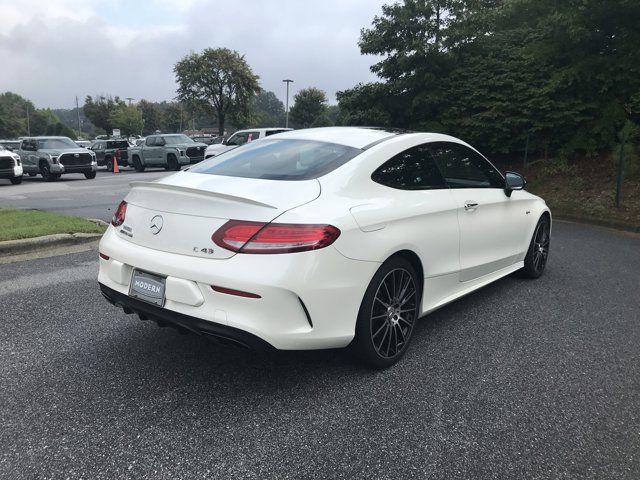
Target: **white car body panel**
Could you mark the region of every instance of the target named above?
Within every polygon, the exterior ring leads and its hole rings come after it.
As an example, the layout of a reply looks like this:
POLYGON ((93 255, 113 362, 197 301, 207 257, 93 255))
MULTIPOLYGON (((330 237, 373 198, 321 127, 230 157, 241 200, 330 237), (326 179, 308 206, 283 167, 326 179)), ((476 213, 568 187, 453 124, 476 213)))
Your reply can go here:
POLYGON ((320 140, 366 149, 350 161, 318 179, 299 181, 280 181, 210 175, 184 171, 150 184, 137 182, 125 199, 129 203, 123 227, 109 227, 100 244, 100 252, 109 257, 100 261, 99 282, 126 296, 133 267, 167 277, 165 309, 250 332, 279 349, 302 349, 343 347, 353 339, 357 314, 367 285, 382 263, 397 252, 407 251, 419 258, 424 284, 420 313, 429 312, 521 268, 537 222, 544 213, 551 214, 543 200, 523 190, 511 192, 511 197, 499 188, 449 188, 429 190, 399 190, 373 182, 370 175, 388 159, 409 148, 434 141, 467 144, 447 135, 425 134, 398 135, 377 130, 344 127, 293 131, 279 134, 278 138, 320 140), (340 229, 341 234, 331 246, 313 251, 283 254, 238 254, 213 244, 210 235, 229 219, 300 224, 330 224, 340 229), (212 291, 211 284, 261 295, 261 299, 243 298, 212 291), (162 215, 165 227, 155 236, 148 227, 154 215, 162 215), (213 247, 213 253, 199 252, 200 247, 213 247), (465 208, 466 203, 478 203, 475 208, 465 208), (309 312, 308 321, 301 301, 309 312))

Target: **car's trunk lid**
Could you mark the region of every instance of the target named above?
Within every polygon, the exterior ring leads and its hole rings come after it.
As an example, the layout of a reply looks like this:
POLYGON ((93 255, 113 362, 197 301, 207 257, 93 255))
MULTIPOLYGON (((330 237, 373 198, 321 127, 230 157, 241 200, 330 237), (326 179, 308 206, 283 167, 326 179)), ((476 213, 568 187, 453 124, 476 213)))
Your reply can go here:
POLYGON ((117 228, 120 235, 132 243, 161 251, 215 259, 231 258, 235 253, 215 245, 211 239, 212 234, 230 219, 263 222, 268 223, 284 212, 315 199, 321 194, 318 180, 296 181, 278 181, 182 172, 155 182, 132 182, 132 189, 125 199, 128 204, 124 224, 117 228))

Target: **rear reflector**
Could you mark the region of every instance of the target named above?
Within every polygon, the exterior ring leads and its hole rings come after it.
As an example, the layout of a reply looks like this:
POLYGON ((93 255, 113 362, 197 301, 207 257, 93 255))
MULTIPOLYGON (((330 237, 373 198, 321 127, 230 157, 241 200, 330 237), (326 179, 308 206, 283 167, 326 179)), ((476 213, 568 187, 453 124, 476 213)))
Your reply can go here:
POLYGON ((110 257, 102 253, 99 253, 99 257, 105 260, 109 260, 110 258, 110 257))
POLYGON ((267 224, 256 222, 229 220, 212 235, 212 242, 221 247, 239 253, 266 254, 301 252, 323 248, 332 244, 340 236, 340 229, 330 225, 306 224, 283 224, 275 223, 267 224))
POLYGON ((211 288, 215 291, 221 293, 232 295, 249 298, 261 298, 261 296, 253 293, 236 290, 223 287, 217 286, 212 285, 211 288))

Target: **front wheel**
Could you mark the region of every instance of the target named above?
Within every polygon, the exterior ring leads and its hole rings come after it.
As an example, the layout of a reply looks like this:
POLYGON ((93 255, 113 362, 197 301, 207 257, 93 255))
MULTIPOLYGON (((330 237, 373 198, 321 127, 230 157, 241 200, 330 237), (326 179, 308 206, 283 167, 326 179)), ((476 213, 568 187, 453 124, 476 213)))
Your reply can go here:
POLYGON ((85 178, 88 179, 92 179, 96 178, 96 172, 94 171, 92 172, 90 172, 84 173, 85 178))
POLYGON ((17 185, 22 183, 23 177, 24 176, 20 176, 18 177, 14 177, 10 179, 10 180, 13 185, 17 185))
POLYGON ((51 182, 56 180, 60 176, 57 176, 51 173, 49 165, 46 163, 42 163, 40 167, 40 172, 45 182, 51 182))
POLYGON ((414 267, 404 258, 396 257, 385 262, 375 274, 366 291, 358 315, 353 346, 359 357, 372 367, 380 369, 389 367, 397 362, 406 352, 418 317, 421 291, 421 284, 414 267))
POLYGON ((143 166, 138 156, 134 156, 132 160, 133 161, 133 165, 136 172, 142 172, 145 170, 145 166, 143 166))
POLYGON ((107 171, 109 172, 113 172, 114 170, 114 164, 112 159, 110 158, 108 158, 106 162, 107 171))
POLYGON ((180 165, 178 162, 177 158, 173 155, 172 154, 168 156, 167 161, 167 170, 176 171, 180 170, 180 165))
POLYGON ((519 273, 525 278, 534 279, 539 278, 544 272, 547 262, 550 244, 550 220, 548 216, 544 215, 539 221, 537 225, 524 261, 524 267, 519 273))

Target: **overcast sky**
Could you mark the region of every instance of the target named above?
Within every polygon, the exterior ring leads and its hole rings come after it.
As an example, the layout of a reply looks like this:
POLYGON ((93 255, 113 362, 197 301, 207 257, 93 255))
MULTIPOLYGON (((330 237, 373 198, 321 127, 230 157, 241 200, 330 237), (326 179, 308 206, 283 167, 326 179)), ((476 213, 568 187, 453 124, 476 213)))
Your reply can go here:
POLYGON ((82 100, 86 95, 107 94, 159 101, 174 99, 176 90, 173 64, 191 51, 200 51, 207 47, 227 47, 243 53, 265 89, 273 91, 284 101, 285 90, 282 78, 293 78, 291 98, 298 89, 313 86, 325 90, 331 102, 335 102, 335 92, 376 78, 368 68, 376 61, 375 57, 361 56, 357 45, 360 29, 370 25, 373 17, 381 12, 381 5, 391 0, 93 0, 0 0, 0 92, 9 90, 28 98, 39 107, 73 107, 76 96, 82 100))

